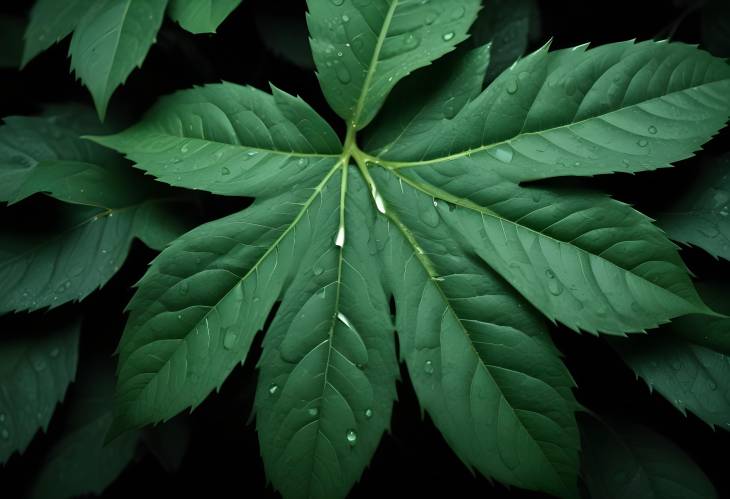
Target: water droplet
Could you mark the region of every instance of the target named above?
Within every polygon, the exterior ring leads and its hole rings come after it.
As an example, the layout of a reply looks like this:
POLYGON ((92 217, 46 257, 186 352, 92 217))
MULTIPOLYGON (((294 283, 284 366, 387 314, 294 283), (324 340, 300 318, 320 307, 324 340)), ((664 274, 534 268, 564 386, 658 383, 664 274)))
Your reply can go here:
POLYGON ((457 20, 463 17, 465 13, 465 8, 462 6, 460 6, 454 10, 451 17, 452 20, 457 20))
POLYGON ((178 287, 178 290, 181 295, 184 295, 188 293, 189 289, 189 285, 188 283, 183 281, 183 282, 180 283, 178 287))
POLYGON ((507 146, 500 146, 493 150, 490 150, 490 152, 498 161, 506 163, 510 163, 512 160, 514 155, 511 147, 507 146))
POLYGON ((8 440, 9 438, 9 433, 7 429, 2 429, 4 430, 0 431, 0 435, 4 440, 8 440))
POLYGON ((339 247, 343 247, 344 246, 345 238, 345 229, 343 225, 340 225, 335 241, 335 245, 339 247))
POLYGON ((433 201, 433 205, 434 207, 438 207, 438 202, 434 197, 433 201))
POLYGON ((518 84, 516 79, 511 79, 508 83, 506 87, 506 90, 508 94, 512 95, 516 93, 518 89, 518 84))
POLYGON ((182 320, 183 316, 180 312, 178 315, 177 313, 177 318, 178 320, 182 320))
POLYGON ((648 132, 653 135, 657 133, 658 130, 657 129, 655 126, 652 125, 648 127, 648 132))
POLYGON ((318 415, 318 408, 314 407, 307 409, 308 416, 315 417, 318 415))
POLYGON ((319 267, 314 267, 313 272, 314 275, 317 276, 321 275, 323 272, 323 268, 318 266, 319 267))
POLYGON ((277 384, 271 384, 268 390, 270 396, 271 396, 275 395, 278 391, 279 388, 277 384))
POLYGON ((336 6, 341 6, 344 2, 344 0, 331 0, 332 4, 334 4, 336 6))
POLYGON ((429 375, 433 374, 434 372, 434 368, 433 364, 431 360, 427 360, 424 365, 424 372, 429 375))
POLYGON ((0 423, 4 423, 6 419, 6 415, 4 413, 0 413, 0 423))
POLYGON ((46 364, 44 360, 39 358, 37 358, 32 361, 33 368, 38 372, 42 371, 46 368, 46 364))
POLYGON ((53 348, 49 353, 52 358, 57 358, 60 353, 60 352, 59 348, 53 348))
POLYGON ((297 165, 302 168, 307 166, 309 162, 310 161, 306 158, 302 157, 297 161, 297 165))
POLYGON ((435 13, 431 12, 432 13, 427 14, 424 20, 425 24, 427 25, 431 25, 436 20, 437 16, 435 13))
POLYGON ((187 153, 189 150, 189 146, 186 144, 182 146, 180 150, 181 153, 187 153))
POLYGON ((454 38, 455 34, 454 32, 446 32, 442 37, 444 41, 449 41, 454 38))
POLYGON ((224 176, 230 175, 230 169, 226 167, 222 167, 221 170, 221 175, 224 176))
POLYGON ((346 14, 343 14, 342 17, 342 21, 346 23, 350 21, 350 17, 346 14))
POLYGON ((348 443, 351 447, 355 445, 357 441, 357 433, 353 430, 348 430, 346 434, 346 438, 348 443))
POLYGON ((550 269, 546 269, 545 274, 548 280, 548 290, 551 294, 556 296, 562 293, 563 289, 563 285, 556 277, 555 273, 550 269))
POLYGON ((237 337, 236 333, 232 331, 229 331, 225 334, 223 343, 224 349, 229 350, 231 350, 234 346, 236 342, 237 338, 237 337))
POLYGON ((640 147, 645 147, 648 145, 648 141, 645 139, 641 139, 637 141, 637 145, 640 147))
POLYGON ((256 151, 247 151, 246 154, 247 158, 245 159, 251 158, 257 155, 259 153, 256 151))
POLYGON ((417 47, 420 43, 420 38, 411 33, 404 38, 404 47, 411 50, 417 47))
POLYGON ((709 389, 712 391, 718 390, 717 389, 717 385, 714 381, 710 381, 708 384, 709 389))

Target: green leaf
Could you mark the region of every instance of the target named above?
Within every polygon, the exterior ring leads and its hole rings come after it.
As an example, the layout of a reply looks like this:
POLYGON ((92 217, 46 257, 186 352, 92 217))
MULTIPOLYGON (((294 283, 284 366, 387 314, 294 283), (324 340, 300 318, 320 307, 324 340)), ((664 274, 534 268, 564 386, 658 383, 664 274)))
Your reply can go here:
POLYGON ((704 163, 691 183, 678 199, 674 200, 668 209, 655 215, 659 224, 668 234, 674 240, 702 248, 713 256, 730 260, 730 218, 728 218, 730 210, 730 153, 704 163))
POLYGON ((286 497, 345 497, 371 459, 383 432, 388 428, 398 372, 390 313, 379 270, 380 261, 375 251, 384 241, 372 240, 376 213, 370 202, 366 184, 353 168, 342 181, 344 226, 357 229, 347 231, 347 243, 340 246, 331 244, 337 232, 336 199, 332 210, 320 210, 320 218, 311 217, 311 223, 320 228, 283 297, 281 305, 265 339, 255 406, 261 452, 268 475, 274 486, 286 497))
POLYGON ((123 84, 133 69, 141 64, 154 41, 165 11, 167 0, 104 0, 93 3, 79 19, 72 38, 69 52, 71 56, 71 67, 90 90, 100 118, 104 119, 109 99, 119 85, 123 84))
POLYGON ((21 19, 12 16, 0 15, 0 46, 2 50, 0 53, 0 68, 11 68, 16 69, 20 66, 23 47, 23 42, 22 38, 25 27, 25 22, 21 19))
POLYGON ((159 249, 183 232, 186 222, 175 215, 181 202, 137 173, 108 150, 80 138, 82 131, 101 131, 96 118, 84 109, 71 107, 52 110, 46 117, 9 117, 0 132, 0 200, 16 202, 40 191, 77 206, 53 204, 42 206, 44 217, 27 217, 33 205, 6 210, 7 223, 0 234, 0 275, 5 291, 0 299, 0 313, 54 307, 73 300, 80 300, 107 282, 124 262, 133 238, 138 237, 154 249, 159 249))
MULTIPOLYGON (((711 426, 717 425, 730 431, 730 319, 717 317, 705 317, 693 315, 679 318, 657 332, 646 337, 633 336, 629 339, 612 342, 612 346, 616 349, 623 359, 647 384, 651 390, 655 390, 684 414, 688 409, 711 426)), ((725 313, 730 312, 727 302, 727 290, 725 286, 711 288, 703 287, 703 295, 716 309, 725 313)))
POLYGON ((149 452, 153 454, 165 471, 170 473, 178 471, 181 465, 189 446, 191 429, 189 420, 182 415, 180 415, 162 424, 159 424, 142 432, 142 441, 149 452))
POLYGON ((539 28, 540 18, 538 6, 536 0, 485 0, 481 11, 470 31, 474 44, 478 46, 492 42, 492 59, 487 76, 488 81, 492 80, 526 52, 530 39, 535 37, 539 28))
POLYGON ((171 0, 169 6, 168 15, 185 29, 190 32, 195 34, 206 33, 215 33, 218 27, 241 2, 241 0, 171 0))
POLYGON ((80 19, 93 4, 93 0, 69 0, 62 2, 55 0, 36 0, 30 13, 30 20, 25 31, 25 43, 22 58, 22 67, 40 53, 67 36, 75 29, 80 19))
POLYGON ((102 364, 92 364, 80 370, 79 380, 68 402, 68 412, 63 433, 59 440, 53 445, 34 481, 30 494, 31 499, 63 499, 90 494, 98 495, 116 479, 132 460, 139 438, 139 433, 129 433, 108 444, 104 444, 104 436, 111 421, 111 409, 114 378, 112 369, 102 364))
POLYGON ((74 379, 76 372, 80 323, 76 321, 68 324, 51 324, 39 331, 19 331, 15 328, 4 330, 0 345, 0 463, 5 463, 15 451, 22 454, 39 429, 46 430, 57 403, 63 399, 68 386, 74 379))
MULTIPOLYGON (((16 202, 35 192, 54 192, 61 199, 73 202, 71 192, 73 184, 64 185, 63 176, 68 173, 75 173, 81 177, 98 178, 102 165, 117 166, 120 158, 112 152, 80 138, 82 133, 98 133, 106 131, 90 109, 82 106, 67 105, 50 109, 43 116, 33 117, 12 116, 4 118, 4 124, 0 129, 0 201, 16 202), (56 169, 65 171, 62 175, 54 176, 56 169)), ((75 195, 80 201, 95 194, 95 190, 90 190, 84 195, 78 190, 75 195)), ((107 196, 119 196, 108 186, 98 185, 107 196)))
POLYGON ((311 1, 308 20, 315 58, 326 97, 347 123, 344 145, 321 117, 302 101, 274 88, 271 94, 227 83, 180 92, 162 99, 137 125, 119 134, 94 139, 125 154, 142 169, 165 182, 182 187, 256 198, 249 208, 199 227, 178 238, 154 260, 129 305, 130 318, 121 341, 114 425, 109 436, 165 419, 198 404, 247 358, 254 336, 273 314, 266 334, 255 407, 261 450, 269 479, 285 497, 344 497, 361 474, 388 423, 396 375, 389 301, 393 300, 401 353, 422 403, 457 454, 469 467, 509 484, 568 497, 577 496, 578 439, 572 381, 536 312, 576 329, 620 335, 651 328, 687 313, 713 314, 697 295, 675 245, 647 217, 606 195, 560 183, 524 184, 545 178, 650 170, 690 156, 722 126, 730 113, 730 67, 692 46, 663 43, 625 43, 550 52, 545 47, 519 61, 482 92, 488 47, 454 54, 401 82, 365 134, 362 151, 357 130, 372 120, 396 81, 451 49, 475 14, 463 3, 311 1), (358 59, 373 64, 354 68, 349 83, 337 83, 330 43, 339 68, 358 59), (402 52, 409 34, 420 35, 420 48, 402 52), (444 13, 431 19, 429 8, 444 13), (392 41, 394 52, 382 51, 392 41))
POLYGON ((204 189, 217 194, 245 196, 271 196, 301 183, 311 177, 311 170, 324 169, 335 164, 342 146, 334 131, 317 113, 302 100, 272 87, 273 96, 253 88, 225 83, 179 92, 163 98, 148 112, 140 123, 116 135, 92 138, 97 142, 122 152, 140 168, 171 185, 196 189, 204 189))
POLYGON ((619 497, 669 499, 707 499, 716 498, 717 494, 709 480, 693 461, 673 443, 643 426, 616 422, 604 422, 586 416, 580 419, 581 437, 583 445, 582 474, 591 497, 597 499, 613 499, 619 497))
POLYGON ((574 385, 542 323, 529 305, 517 297, 507 283, 474 256, 446 224, 431 223, 440 217, 430 198, 423 202, 416 191, 409 189, 398 193, 403 202, 397 205, 388 203, 389 222, 382 224, 377 234, 389 244, 385 255, 395 297, 401 350, 421 404, 462 461, 486 475, 507 483, 564 497, 577 497, 578 433, 574 415, 577 405, 570 390, 574 385))
POLYGON ((475 18, 480 5, 479 0, 455 0, 451 2, 422 2, 418 0, 378 0, 367 2, 356 0, 308 0, 308 23, 312 50, 323 92, 333 110, 355 129, 362 129, 373 119, 385 99, 397 82, 414 70, 427 65, 449 51, 466 38, 466 32, 475 18))

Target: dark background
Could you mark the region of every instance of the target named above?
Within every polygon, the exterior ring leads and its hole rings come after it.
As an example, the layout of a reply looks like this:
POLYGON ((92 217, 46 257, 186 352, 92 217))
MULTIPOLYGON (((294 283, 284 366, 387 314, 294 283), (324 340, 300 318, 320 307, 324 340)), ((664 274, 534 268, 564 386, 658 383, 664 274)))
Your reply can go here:
MULTIPOLYGON (((299 94, 341 131, 339 120, 328 110, 313 72, 298 67, 278 57, 262 42, 256 16, 287 16, 302 24, 305 2, 245 0, 214 35, 189 35, 167 18, 145 62, 112 97, 110 112, 134 120, 161 95, 200 84, 225 80, 266 89, 269 81, 292 94, 299 94)), ((137 493, 149 497, 177 494, 208 497, 279 497, 267 485, 253 425, 247 423, 253 400, 256 379, 254 364, 260 345, 255 343, 246 365, 235 370, 218 394, 213 394, 189 417, 192 429, 189 449, 178 472, 167 473, 150 454, 141 451, 137 459, 102 496, 125 499, 137 493)), ((721 497, 730 497, 727 453, 730 448, 730 432, 714 431, 690 413, 687 418, 635 377, 602 339, 553 327, 553 338, 565 355, 565 360, 579 387, 576 393, 579 401, 599 414, 615 414, 648 425, 674 441, 695 460, 715 484, 721 497)), ((371 464, 350 497, 363 498, 383 494, 413 497, 547 497, 517 489, 509 489, 470 472, 451 451, 429 419, 422 420, 419 407, 404 369, 389 433, 384 436, 371 464)), ((585 3, 541 1, 542 36, 530 46, 536 48, 552 36, 554 49, 590 42, 598 44, 635 38, 646 39, 668 34, 682 17, 673 38, 699 44, 699 14, 669 0, 659 1, 593 1, 585 3)), ((69 73, 67 39, 39 56, 21 72, 0 69, 0 116, 37 113, 42 104, 71 101, 91 103, 87 90, 69 73)), ((155 253, 136 242, 125 266, 102 291, 92 295, 80 305, 63 307, 84 312, 81 357, 110 357, 124 326, 123 308, 131 296, 131 285, 140 278, 155 253)), ((593 180, 592 184, 651 214, 673 199, 693 177, 698 161, 689 159, 673 169, 633 176, 619 175, 593 180)), ((24 456, 14 456, 5 468, 0 467, 0 496, 8 499, 22 496, 21 490, 31 482, 49 442, 58 434, 64 407, 52 422, 47 435, 38 434, 24 456)), ((683 249, 682 256, 699 279, 712 278, 727 281, 729 264, 717 262, 699 250, 683 249)), ((201 219, 212 219, 243 207, 247 201, 210 196, 204 199, 201 219)), ((31 3, 3 1, 0 11, 25 16, 31 3)), ((708 154, 723 152, 724 132, 706 147, 708 154)), ((297 43, 307 46, 305 34, 297 43)))

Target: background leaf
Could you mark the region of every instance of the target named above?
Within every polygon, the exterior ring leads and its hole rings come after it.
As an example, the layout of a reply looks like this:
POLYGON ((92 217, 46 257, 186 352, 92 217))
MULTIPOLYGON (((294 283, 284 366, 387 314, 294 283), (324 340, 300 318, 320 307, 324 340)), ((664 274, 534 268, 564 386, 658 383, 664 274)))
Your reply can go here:
POLYGON ((730 260, 730 181, 730 153, 707 161, 698 167, 698 172, 691 182, 678 198, 674 199, 667 209, 655 215, 659 224, 673 240, 700 247, 715 257, 719 257, 730 260))
POLYGON ((5 463, 15 451, 22 454, 39 429, 46 430, 54 412, 56 404, 63 399, 68 386, 76 375, 80 321, 64 324, 50 323, 41 327, 38 322, 27 321, 27 326, 30 331, 4 327, 0 339, 0 464, 5 463))
POLYGON ((22 34, 25 28, 24 21, 16 17, 4 15, 0 15, 0 47, 2 47, 2 51, 0 51, 0 69, 5 68, 19 68, 21 61, 21 57, 23 46, 22 34))
POLYGON ((87 87, 91 93, 100 118, 104 119, 109 99, 119 85, 123 84, 134 68, 141 65, 156 37, 168 0, 103 0, 93 4, 78 21, 70 44, 71 67, 87 87))
POLYGON ((98 362, 81 367, 78 383, 68 401, 68 412, 65 423, 65 430, 60 438, 52 447, 34 482, 29 496, 33 499, 63 499, 90 494, 100 494, 109 484, 113 482, 132 460, 139 437, 139 433, 129 433, 108 444, 104 444, 104 436, 111 422, 111 408, 114 380, 112 367, 98 362))
POLYGON ((67 36, 75 29, 80 19, 93 4, 93 0, 69 0, 61 2, 54 0, 36 0, 30 12, 30 20, 25 31, 25 43, 22 58, 22 67, 40 53, 67 36))
POLYGON ((580 420, 583 460, 582 474, 592 499, 613 499, 617 497, 635 497, 673 499, 709 499, 717 497, 716 491, 705 475, 685 453, 670 441, 649 429, 642 426, 584 416, 580 420))
MULTIPOLYGON (((684 414, 687 408, 711 426, 717 425, 730 432, 730 319, 718 317, 687 316, 676 319, 672 323, 645 337, 633 336, 629 339, 610 342, 623 359, 647 384, 651 390, 655 390, 684 414)), ((703 295, 716 310, 726 313, 730 312, 727 300, 727 286, 702 287, 703 295)))
POLYGON ((214 33, 218 27, 241 2, 241 0, 171 0, 169 6, 168 15, 185 29, 190 32, 195 34, 206 33, 214 33))

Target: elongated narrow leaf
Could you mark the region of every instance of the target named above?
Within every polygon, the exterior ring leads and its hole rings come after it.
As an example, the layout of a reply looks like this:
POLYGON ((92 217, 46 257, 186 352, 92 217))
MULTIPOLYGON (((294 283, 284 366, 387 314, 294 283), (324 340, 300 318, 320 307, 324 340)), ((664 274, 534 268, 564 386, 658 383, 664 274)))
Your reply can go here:
POLYGON ((22 58, 22 65, 24 66, 40 53, 67 36, 75 29, 80 19, 88 10, 94 2, 90 0, 68 0, 61 2, 54 0, 36 0, 30 13, 30 21, 25 32, 25 43, 22 58))
POLYGON ((87 87, 91 93, 99 115, 103 120, 110 97, 119 85, 123 84, 134 68, 141 65, 155 39, 167 4, 167 0, 102 0, 94 3, 79 20, 71 41, 70 51, 72 68, 87 87))
POLYGON ((64 499, 91 494, 98 495, 115 480, 131 461, 140 436, 137 432, 129 433, 108 444, 104 444, 104 436, 111 422, 111 410, 114 381, 112 367, 101 363, 88 365, 81 368, 78 382, 68 401, 68 411, 63 434, 53 446, 34 481, 30 494, 31 499, 64 499))
MULTIPOLYGON (((688 409, 711 426, 717 425, 730 432, 730 319, 713 317, 687 316, 675 320, 669 325, 646 337, 633 336, 629 339, 617 340, 611 343, 624 360, 649 387, 659 393, 684 414, 688 409)), ((716 309, 725 313, 730 312, 727 302, 727 290, 724 285, 711 288, 702 287, 703 295, 716 309)))
POLYGON ((22 453, 40 428, 46 430, 54 412, 56 404, 63 399, 68 386, 75 377, 78 352, 79 322, 69 324, 47 326, 47 330, 33 331, 4 330, 0 342, 0 464, 5 463, 14 452, 22 453))
POLYGON ((481 11, 470 31, 473 40, 476 45, 492 44, 492 59, 487 76, 488 81, 492 80, 526 52, 530 38, 536 38, 539 32, 540 14, 536 0, 485 0, 481 11))
POLYGON ((246 196, 270 196, 300 184, 310 178, 311 171, 334 165, 342 146, 331 127, 303 101, 274 88, 272 96, 254 88, 224 83, 180 92, 161 99, 138 125, 116 135, 94 138, 100 143, 125 153, 138 167, 172 185, 205 190, 220 194, 246 196))
POLYGON ((391 201, 390 190, 382 190, 392 221, 380 227, 379 235, 389 241, 385 256, 395 296, 401 348, 420 401, 457 454, 467 465, 503 482, 567 497, 576 496, 578 457, 578 433, 573 413, 577 406, 571 392, 573 383, 535 312, 495 273, 479 261, 479 257, 463 238, 440 220, 440 210, 412 189, 401 192, 396 182, 398 203, 391 201))
POLYGON ((659 224, 674 240, 700 247, 714 256, 730 260, 730 153, 701 165, 693 182, 679 199, 676 199, 668 209, 656 215, 659 224))
POLYGON ((312 50, 322 89, 331 107, 354 128, 361 129, 372 120, 388 94, 398 81, 414 70, 427 65, 450 50, 466 38, 466 32, 476 16, 480 2, 476 0, 457 0, 450 2, 423 2, 419 0, 376 0, 369 2, 353 0, 308 0, 309 13, 307 19, 309 27, 312 50))
POLYGON ((346 194, 341 208, 344 212, 344 224, 340 226, 336 211, 319 211, 319 218, 309 217, 313 224, 320 228, 283 299, 276 318, 267 334, 261 359, 256 404, 257 427, 264 463, 273 485, 287 498, 344 497, 370 461, 384 430, 388 428, 398 372, 388 301, 381 284, 377 248, 386 241, 375 239, 373 232, 376 211, 370 202, 367 187, 356 170, 352 167, 348 177, 341 182, 346 194), (333 244, 339 227, 344 227, 347 244, 340 246, 333 244))
POLYGON ((185 29, 190 32, 195 34, 204 33, 214 33, 218 27, 241 2, 241 0, 171 0, 168 12, 170 17, 177 22, 185 29))
POLYGON ((694 47, 678 43, 654 42, 606 44, 587 51, 585 46, 550 52, 546 46, 520 61, 501 75, 479 96, 462 109, 455 117, 416 136, 407 137, 390 147, 387 153, 375 151, 391 167, 430 167, 439 170, 468 169, 476 182, 481 172, 488 175, 498 172, 515 182, 565 176, 586 176, 616 172, 637 172, 669 166, 673 162, 690 157, 723 126, 730 115, 730 103, 726 97, 730 89, 730 65, 694 47))
POLYGON ((585 416, 580 419, 581 435, 583 446, 582 474, 591 497, 597 499, 614 499, 618 497, 628 497, 659 499, 711 499, 717 497, 717 493, 707 477, 689 457, 673 443, 649 429, 641 426, 613 421, 601 421, 585 416))

